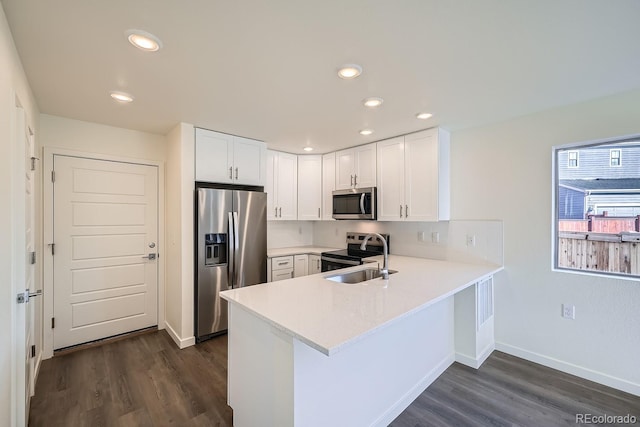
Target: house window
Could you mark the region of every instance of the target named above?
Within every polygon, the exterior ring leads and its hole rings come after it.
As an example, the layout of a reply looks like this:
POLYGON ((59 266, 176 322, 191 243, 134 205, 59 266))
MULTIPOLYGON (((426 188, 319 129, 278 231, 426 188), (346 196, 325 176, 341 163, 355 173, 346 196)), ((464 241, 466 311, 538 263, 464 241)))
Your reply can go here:
POLYGON ((635 138, 554 148, 554 192, 553 196, 554 222, 554 268, 558 270, 568 270, 636 278, 640 278, 640 240, 638 236, 640 229, 640 175, 637 170, 640 163, 640 137, 635 138), (621 151, 625 150, 625 165, 621 161, 621 151))
POLYGON ((610 166, 615 167, 621 166, 621 150, 619 149, 613 149, 611 150, 610 151, 610 166))

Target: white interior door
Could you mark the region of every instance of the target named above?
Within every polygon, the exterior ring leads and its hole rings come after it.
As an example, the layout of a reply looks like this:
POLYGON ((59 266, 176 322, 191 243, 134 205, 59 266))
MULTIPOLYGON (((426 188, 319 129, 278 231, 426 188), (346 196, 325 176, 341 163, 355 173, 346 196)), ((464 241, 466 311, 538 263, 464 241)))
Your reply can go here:
POLYGON ((158 209, 158 167, 152 166, 58 155, 54 155, 53 238, 55 243, 53 260, 54 274, 54 320, 53 338, 54 350, 157 325, 158 271, 157 265, 158 209))
MULTIPOLYGON (((25 233, 25 239, 27 259, 25 263, 25 288, 30 292, 36 292, 35 267, 36 258, 35 239, 35 214, 34 210, 35 202, 35 174, 31 169, 32 163, 31 159, 35 157, 33 137, 29 129, 25 126, 24 130, 25 134, 25 233)), ((30 350, 35 343, 35 316, 36 310, 35 305, 42 303, 38 300, 30 299, 26 305, 26 314, 25 369, 25 385, 26 417, 28 421, 28 416, 30 404, 30 397, 33 396, 35 389, 35 354, 30 350)))

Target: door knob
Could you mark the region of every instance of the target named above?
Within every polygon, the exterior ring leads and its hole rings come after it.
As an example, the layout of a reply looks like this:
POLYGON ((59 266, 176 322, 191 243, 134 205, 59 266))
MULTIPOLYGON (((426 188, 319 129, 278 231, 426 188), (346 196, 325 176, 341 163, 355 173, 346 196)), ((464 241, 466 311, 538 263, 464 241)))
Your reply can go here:
POLYGON ((156 244, 154 242, 150 242, 152 243, 149 243, 148 247, 151 248, 155 248, 156 244))
POLYGON ((144 259, 155 260, 157 255, 156 253, 151 253, 146 256, 141 257, 144 259))

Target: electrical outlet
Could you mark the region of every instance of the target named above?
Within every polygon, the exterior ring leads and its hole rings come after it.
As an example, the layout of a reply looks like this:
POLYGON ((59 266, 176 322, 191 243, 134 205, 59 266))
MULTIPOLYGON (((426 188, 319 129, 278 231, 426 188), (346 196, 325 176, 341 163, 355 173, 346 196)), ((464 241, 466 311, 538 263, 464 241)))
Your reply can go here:
POLYGON ((423 231, 418 231, 418 241, 420 242, 424 242, 425 240, 425 232, 423 231))
POLYGON ((474 235, 466 235, 466 242, 467 246, 474 247, 476 246, 476 236, 474 235))
POLYGON ((435 231, 431 233, 431 237, 432 243, 436 243, 436 244, 440 242, 440 239, 439 232, 435 232, 435 231))
POLYGON ((575 320, 575 306, 573 305, 566 304, 562 304, 562 317, 568 319, 575 320))

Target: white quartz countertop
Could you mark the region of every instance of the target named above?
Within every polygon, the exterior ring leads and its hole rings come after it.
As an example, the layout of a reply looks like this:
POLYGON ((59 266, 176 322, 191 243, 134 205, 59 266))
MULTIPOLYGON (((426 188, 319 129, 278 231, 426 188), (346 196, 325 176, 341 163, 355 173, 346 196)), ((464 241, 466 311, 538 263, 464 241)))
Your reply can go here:
POLYGON ((389 255, 389 269, 399 271, 390 275, 389 280, 376 279, 356 284, 336 283, 324 277, 372 267, 366 264, 345 269, 225 291, 219 294, 230 303, 238 305, 261 318, 274 327, 292 336, 323 353, 330 356, 381 328, 423 309, 462 290, 476 282, 501 270, 501 266, 490 264, 471 264, 389 255))
POLYGON ((332 251, 340 249, 341 248, 335 248, 312 246, 297 246, 299 247, 276 248, 271 249, 267 249, 267 256, 270 258, 284 256, 303 254, 314 254, 319 255, 323 252, 332 251))

